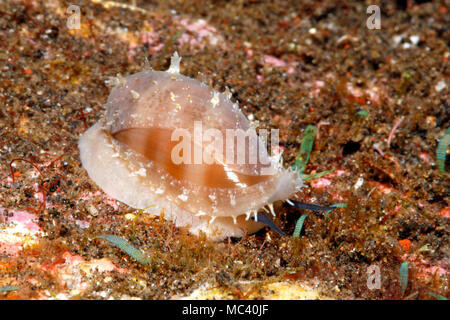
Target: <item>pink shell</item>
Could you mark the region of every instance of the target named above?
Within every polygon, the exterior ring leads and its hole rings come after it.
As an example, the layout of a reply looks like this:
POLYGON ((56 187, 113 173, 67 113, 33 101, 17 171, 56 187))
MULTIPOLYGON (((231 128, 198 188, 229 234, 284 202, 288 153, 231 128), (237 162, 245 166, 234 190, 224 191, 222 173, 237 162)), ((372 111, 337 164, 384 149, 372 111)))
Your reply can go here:
MULTIPOLYGON (((298 172, 284 169, 275 158, 270 157, 264 149, 261 157, 270 160, 269 165, 229 163, 223 165, 228 178, 236 182, 231 188, 228 180, 223 182, 219 176, 212 178, 210 173, 215 171, 203 164, 196 165, 197 171, 192 171, 193 166, 187 166, 181 171, 172 163, 167 163, 170 145, 164 132, 181 128, 193 131, 195 121, 201 121, 203 130, 213 128, 225 135, 226 129, 241 129, 248 132, 256 132, 238 106, 232 102, 227 94, 219 93, 196 80, 179 74, 179 58, 175 53, 169 71, 143 71, 125 78, 120 84, 113 88, 107 102, 105 115, 78 140, 82 164, 91 178, 110 196, 135 208, 140 209, 154 205, 145 211, 159 215, 164 209, 164 217, 172 221, 179 227, 188 227, 192 234, 203 232, 212 239, 219 240, 230 236, 237 237, 260 230, 264 224, 247 219, 267 204, 273 213, 272 202, 279 200, 285 200, 301 188, 302 182, 298 172), (174 172, 182 172, 176 179, 174 172), (241 183, 241 178, 251 182, 241 183)), ((217 156, 222 150, 210 145, 210 155, 217 156)), ((247 151, 259 146, 251 141, 247 145, 247 151)), ((240 153, 235 147, 235 155, 240 153)))

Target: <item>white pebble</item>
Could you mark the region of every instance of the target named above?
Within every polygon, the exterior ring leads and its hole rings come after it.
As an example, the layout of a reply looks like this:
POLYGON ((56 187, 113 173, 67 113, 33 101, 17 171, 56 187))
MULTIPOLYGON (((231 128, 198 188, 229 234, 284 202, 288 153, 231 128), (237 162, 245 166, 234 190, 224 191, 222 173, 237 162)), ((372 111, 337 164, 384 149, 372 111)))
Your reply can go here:
POLYGON ((365 180, 362 177, 358 178, 358 179, 354 186, 354 189, 357 190, 363 185, 364 181, 365 180))
POLYGON ((442 80, 436 84, 435 89, 438 93, 439 92, 446 88, 447 86, 445 81, 443 80, 442 80))

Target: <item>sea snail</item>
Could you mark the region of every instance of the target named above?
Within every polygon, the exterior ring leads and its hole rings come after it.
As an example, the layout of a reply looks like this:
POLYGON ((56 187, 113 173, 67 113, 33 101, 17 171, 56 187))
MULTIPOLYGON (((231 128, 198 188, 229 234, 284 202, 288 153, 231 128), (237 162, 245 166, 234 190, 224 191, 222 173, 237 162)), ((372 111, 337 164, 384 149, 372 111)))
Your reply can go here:
POLYGON ((112 197, 134 208, 141 209, 152 206, 145 211, 158 215, 163 211, 165 218, 172 221, 178 227, 187 227, 190 232, 197 235, 202 231, 212 240, 220 240, 229 237, 240 237, 247 233, 254 233, 265 225, 258 220, 258 210, 268 208, 274 216, 273 201, 286 200, 302 188, 303 182, 297 171, 283 168, 277 156, 269 156, 266 150, 258 144, 261 140, 237 104, 231 101, 229 92, 220 93, 194 79, 179 74, 180 58, 176 52, 172 57, 168 71, 148 70, 134 74, 118 82, 108 97, 105 115, 82 135, 79 141, 81 162, 91 179, 112 197), (244 155, 245 161, 236 163, 241 151, 235 144, 228 145, 219 136, 227 137, 228 131, 237 129, 257 135, 256 142, 248 137, 243 151, 256 150, 263 160, 252 162, 244 155), (193 143, 184 144, 185 148, 180 148, 181 135, 173 134, 183 128, 194 136, 199 123, 204 133, 210 129, 210 141, 194 139, 193 143), (200 162, 193 160, 199 147, 203 156, 200 162), (224 161, 226 152, 233 153, 229 161, 224 161), (209 162, 204 160, 204 156, 210 156, 209 162), (174 154, 179 159, 174 161, 174 154))

